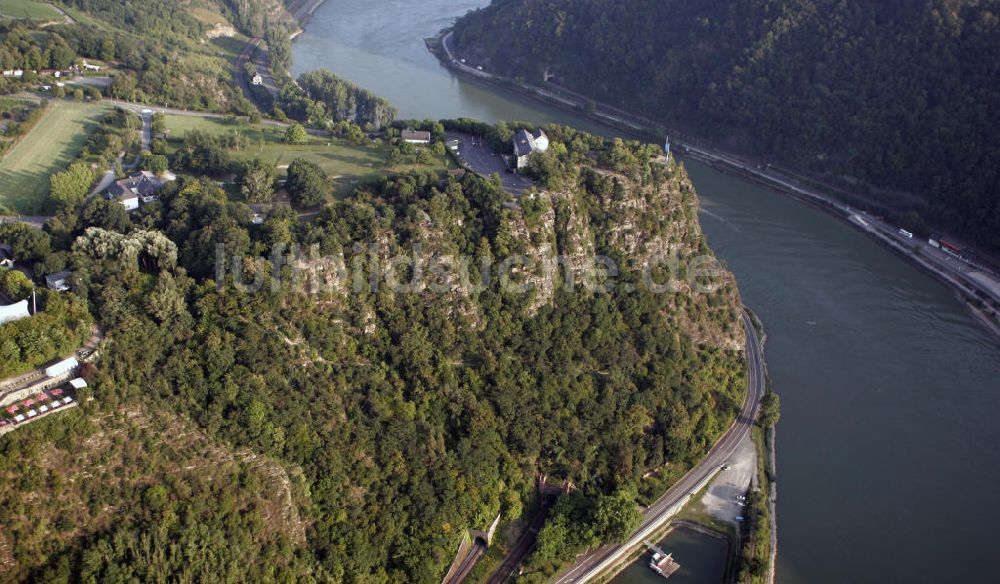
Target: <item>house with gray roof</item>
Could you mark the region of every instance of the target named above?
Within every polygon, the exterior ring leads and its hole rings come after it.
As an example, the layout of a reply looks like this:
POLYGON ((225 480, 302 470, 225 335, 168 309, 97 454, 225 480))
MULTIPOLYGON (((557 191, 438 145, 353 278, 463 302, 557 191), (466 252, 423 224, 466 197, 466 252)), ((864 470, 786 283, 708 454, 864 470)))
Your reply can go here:
POLYGON ((140 202, 145 203, 157 200, 157 193, 163 186, 163 181, 153 173, 148 171, 142 171, 133 174, 127 178, 115 182, 108 188, 106 196, 108 200, 118 200, 129 211, 137 210, 140 202))
POLYGON ((431 132, 427 131, 415 131, 410 129, 406 129, 401 131, 401 137, 404 142, 415 144, 429 144, 431 141, 431 132))
POLYGON ((70 271, 63 271, 61 272, 53 273, 45 276, 46 284, 47 288, 60 292, 62 292, 70 290, 69 280, 72 274, 70 271))
POLYGON ((545 153, 549 146, 549 139, 541 128, 529 133, 525 128, 516 133, 513 139, 514 152, 514 156, 516 160, 516 168, 519 170, 527 166, 530 155, 535 152, 545 153))

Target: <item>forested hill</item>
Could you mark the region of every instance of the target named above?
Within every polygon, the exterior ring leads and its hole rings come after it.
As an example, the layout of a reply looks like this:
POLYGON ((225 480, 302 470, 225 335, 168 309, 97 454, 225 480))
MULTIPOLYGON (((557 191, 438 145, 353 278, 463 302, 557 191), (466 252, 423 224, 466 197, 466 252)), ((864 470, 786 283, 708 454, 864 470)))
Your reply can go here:
MULTIPOLYGON (((599 138, 548 125, 552 146, 530 166, 544 190, 515 202, 496 179, 426 170, 382 178, 304 218, 278 204, 259 225, 247 204, 232 200, 213 179, 183 175, 160 192, 160 200, 117 218, 67 208, 41 232, 74 268, 72 293, 87 299, 107 336, 100 361, 77 410, 13 433, 0 446, 0 581, 439 582, 467 528, 486 527, 500 512, 504 526, 534 511, 537 474, 577 485, 560 506, 564 513, 534 561, 541 570, 597 542, 623 538, 639 521, 636 500, 649 501, 704 454, 738 412, 746 387, 738 294, 731 274, 691 278, 686 268, 711 257, 697 220, 697 198, 683 167, 664 157, 659 147, 599 138), (620 271, 609 279, 587 269, 595 255, 613 259, 620 271), (551 279, 545 266, 562 255, 561 270, 551 279)), ((514 128, 461 122, 448 127, 482 133, 485 140, 509 143, 514 128)))
MULTIPOLYGON (((491 6, 463 17, 455 27, 455 44, 462 55, 483 63, 490 70, 540 83, 546 71, 558 82, 598 99, 693 131, 731 148, 762 154, 851 183, 858 178, 884 191, 913 193, 917 199, 884 193, 869 195, 902 210, 914 210, 931 223, 962 231, 967 238, 1000 247, 1000 62, 1000 0, 884 0, 732 0, 495 0, 491 6)), ((922 222, 910 214, 909 225, 920 231, 922 222)))

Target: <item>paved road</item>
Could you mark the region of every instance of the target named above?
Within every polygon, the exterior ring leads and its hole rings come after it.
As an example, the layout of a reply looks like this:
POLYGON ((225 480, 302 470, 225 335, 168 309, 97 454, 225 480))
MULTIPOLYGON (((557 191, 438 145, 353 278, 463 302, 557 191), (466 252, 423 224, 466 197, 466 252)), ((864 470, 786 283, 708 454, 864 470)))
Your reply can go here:
POLYGON ((446 141, 459 140, 458 157, 470 167, 476 173, 483 177, 488 178, 495 173, 500 176, 503 187, 515 196, 519 196, 534 184, 531 180, 515 173, 508 172, 508 167, 504 157, 492 150, 490 146, 483 143, 482 139, 469 134, 459 133, 446 133, 446 141))
POLYGON ((248 99, 253 99, 253 94, 251 90, 250 80, 246 78, 245 67, 247 62, 253 60, 262 79, 264 88, 276 99, 279 92, 270 70, 267 54, 261 47, 263 43, 263 37, 256 37, 249 40, 243 50, 237 57, 234 63, 234 79, 237 85, 242 88, 248 99))
POLYGON ((910 256, 916 262, 950 282, 955 286, 974 294, 976 289, 992 300, 995 305, 1000 306, 1000 279, 988 269, 976 267, 964 260, 946 253, 940 249, 932 246, 925 240, 902 235, 898 228, 866 213, 860 211, 850 216, 849 220, 874 236, 890 244, 902 254, 910 256))
POLYGON ((943 252, 930 246, 926 241, 906 237, 899 234, 898 228, 866 213, 853 208, 817 191, 800 186, 795 180, 786 178, 774 170, 766 168, 762 169, 737 157, 710 151, 690 145, 685 148, 698 159, 709 162, 719 161, 786 190, 805 199, 814 201, 840 214, 851 223, 882 239, 894 242, 898 252, 921 263, 930 271, 937 274, 961 288, 966 288, 980 291, 1000 304, 1000 279, 987 271, 978 269, 963 260, 949 256, 943 252), (919 255, 914 252, 915 247, 921 251, 919 255))
POLYGON ((298 0, 288 6, 287 10, 294 21, 295 20, 301 27, 305 21, 310 18, 313 14, 325 0, 298 0))
MULTIPOLYGON (((816 202, 841 214, 844 219, 856 224, 851 218, 855 211, 831 197, 812 189, 801 186, 808 179, 786 170, 780 172, 769 164, 764 167, 736 156, 696 145, 696 139, 649 119, 597 101, 596 114, 615 125, 621 125, 640 131, 658 128, 674 137, 677 146, 684 148, 687 154, 694 158, 707 162, 722 162, 770 185, 816 202)), ((978 290, 997 301, 1000 290, 1000 278, 983 270, 970 270, 970 266, 960 260, 936 262, 932 265, 921 261, 920 256, 914 254, 912 246, 898 246, 897 251, 924 264, 928 270, 961 289, 978 290)), ((540 88, 520 83, 520 87, 549 101, 555 100, 575 109, 586 103, 590 98, 554 84, 560 91, 560 95, 540 88)), ((464 63, 454 55, 451 45, 453 34, 450 30, 442 39, 442 46, 451 65, 457 70, 477 78, 510 82, 511 80, 482 71, 464 63)), ((892 226, 888 226, 889 236, 897 230, 892 226)), ((875 230, 868 229, 872 233, 878 235, 875 230)))
MULTIPOLYGON (((218 119, 226 119, 229 114, 201 111, 176 109, 140 103, 115 100, 108 100, 112 103, 117 106, 129 109, 138 113, 147 108, 152 109, 154 113, 162 113, 168 115, 211 118, 218 119)), ((290 124, 269 118, 264 118, 261 123, 264 125, 282 128, 287 128, 290 124)), ((320 136, 330 136, 332 132, 322 129, 306 127, 306 132, 311 135, 320 136)))
MULTIPOLYGON (((60 360, 65 357, 59 357, 36 369, 19 375, 0 380, 0 403, 6 404, 8 396, 33 386, 46 378, 45 369, 51 364, 60 360)), ((75 351, 72 356, 82 360, 92 355, 104 338, 103 331, 96 325, 91 325, 92 334, 85 344, 75 351)), ((62 378, 55 378, 60 384, 62 378)))
POLYGON ((115 169, 110 169, 105 172, 97 183, 92 189, 89 195, 91 197, 95 196, 111 186, 115 181, 117 175, 115 169))
POLYGON ((453 32, 449 31, 442 40, 442 45, 449 58, 453 65, 471 75, 477 77, 484 79, 493 79, 494 75, 491 74, 466 64, 457 58, 456 58, 451 49, 450 44, 453 36, 453 32))
MULTIPOLYGON (((140 134, 141 140, 141 152, 147 151, 151 150, 152 140, 152 117, 154 112, 151 108, 137 104, 132 104, 119 102, 119 106, 134 112, 139 115, 143 123, 143 127, 140 134)), ((95 196, 111 186, 116 181, 116 171, 113 167, 105 171, 98 183, 92 189, 89 195, 91 197, 95 196)), ((141 153, 134 158, 134 160, 128 163, 124 163, 123 158, 119 157, 117 162, 121 163, 124 170, 131 170, 137 167, 141 159, 141 153)))
MULTIPOLYGON (((259 36, 250 39, 235 61, 233 74, 236 85, 241 88, 249 99, 253 99, 250 82, 245 76, 245 66, 247 62, 253 60, 262 79, 262 85, 275 100, 279 94, 279 89, 271 71, 268 53, 261 48, 264 43, 263 37, 259 36)), ((300 25, 309 18, 324 0, 298 0, 287 7, 287 12, 291 19, 300 25)))
POLYGON ((644 511, 644 518, 639 530, 624 545, 608 545, 581 556, 575 564, 558 575, 553 584, 576 584, 589 581, 607 568, 624 554, 638 546, 648 534, 663 525, 675 512, 673 508, 695 492, 697 487, 705 482, 715 474, 749 433, 758 412, 760 400, 764 394, 765 384, 762 352, 755 330, 748 314, 744 311, 742 319, 746 335, 746 349, 748 365, 748 391, 741 410, 733 424, 716 443, 705 458, 685 475, 658 500, 644 511))

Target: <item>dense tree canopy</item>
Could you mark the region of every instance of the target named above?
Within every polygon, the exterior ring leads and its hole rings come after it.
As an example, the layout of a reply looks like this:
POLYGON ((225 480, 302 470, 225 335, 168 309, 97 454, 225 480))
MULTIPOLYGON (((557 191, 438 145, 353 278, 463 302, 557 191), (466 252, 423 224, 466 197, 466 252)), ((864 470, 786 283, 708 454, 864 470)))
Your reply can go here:
POLYGON ((882 189, 866 199, 887 205, 902 218, 907 210, 917 210, 929 223, 963 230, 967 238, 1000 247, 1000 145, 995 138, 1000 132, 1000 64, 994 56, 1000 44, 1000 3, 995 0, 862 1, 856 0, 738 0, 730 3, 701 0, 636 0, 625 5, 613 0, 496 0, 489 8, 468 15, 457 23, 455 41, 461 53, 495 71, 541 83, 544 76, 607 103, 662 120, 735 149, 772 156, 857 191, 856 178, 882 189), (910 191, 916 198, 898 196, 898 191, 910 191))
MULTIPOLYGON (((644 289, 631 271, 604 293, 582 286, 546 287, 541 266, 527 262, 526 287, 505 288, 504 279, 473 268, 467 294, 453 286, 390 288, 386 263, 392 257, 467 257, 476 264, 498 262, 512 253, 543 260, 547 249, 579 262, 595 251, 627 264, 649 248, 669 244, 684 250, 680 260, 706 251, 694 216, 695 197, 683 169, 639 143, 615 143, 551 125, 552 158, 536 171, 557 195, 534 195, 518 206, 495 180, 424 172, 384 178, 302 220, 288 207, 277 206, 257 225, 247 204, 232 201, 214 181, 182 178, 123 224, 91 201, 64 210, 49 226, 55 253, 24 227, 5 227, 32 258, 62 254, 74 273, 74 294, 89 301, 107 334, 91 408, 163 411, 190 419, 212 443, 234 445, 248 460, 269 459, 301 485, 281 501, 283 516, 302 514, 300 538, 260 527, 290 521, 265 515, 259 480, 248 469, 224 488, 191 478, 126 480, 112 521, 77 520, 82 539, 67 538, 49 521, 32 526, 0 504, 0 516, 18 536, 13 550, 24 572, 80 579, 149 576, 225 580, 276 576, 354 581, 438 582, 466 528, 487 526, 499 512, 506 524, 531 507, 538 472, 577 486, 542 533, 538 562, 567 557, 582 546, 621 539, 637 525, 639 498, 660 492, 666 482, 644 477, 651 468, 673 477, 701 456, 737 411, 744 387, 737 321, 738 298, 731 282, 706 293, 679 288, 664 294, 644 289), (383 276, 376 288, 337 278, 338 262, 383 276), (623 222, 643 227, 639 241, 620 232, 623 222), (615 167, 589 168, 607 158, 615 167)), ((293 161, 289 188, 308 194, 328 183, 310 163, 293 161)), ((25 479, 0 490, 5 501, 21 500, 34 483, 25 479)), ((74 485, 56 491, 78 492, 98 509, 106 509, 100 492, 74 485)), ((499 139, 514 129, 456 122, 499 139)), ((198 136, 185 145, 192 151, 214 145, 198 136)), ((85 426, 74 428, 75 442, 91 443, 85 426)), ((95 417, 96 425, 117 424, 113 415, 95 417)), ((392 276, 405 283, 414 272, 404 268, 392 276)), ((127 445, 110 448, 106 456, 115 457, 127 445)), ((250 161, 244 175, 263 168, 250 161)))
POLYGON ((387 101, 371 92, 337 76, 326 70, 318 70, 301 74, 296 84, 288 83, 282 89, 279 99, 279 104, 283 112, 292 118, 302 121, 307 121, 316 126, 323 126, 330 122, 350 121, 360 126, 369 126, 377 129, 391 124, 397 113, 395 108, 387 101))
POLYGON ((313 207, 322 203, 331 186, 330 180, 325 171, 316 164, 310 161, 302 159, 296 159, 288 166, 286 188, 296 205, 304 207, 313 207))

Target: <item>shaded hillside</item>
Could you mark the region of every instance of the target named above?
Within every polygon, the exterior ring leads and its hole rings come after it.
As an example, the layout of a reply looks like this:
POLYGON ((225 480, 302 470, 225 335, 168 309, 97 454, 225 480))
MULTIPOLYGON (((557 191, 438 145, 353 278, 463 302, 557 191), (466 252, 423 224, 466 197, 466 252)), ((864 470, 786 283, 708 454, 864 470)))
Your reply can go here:
MULTIPOLYGON (((460 53, 501 73, 539 83, 547 73, 558 83, 604 101, 696 132, 735 149, 769 155, 849 185, 857 178, 887 191, 907 191, 917 196, 869 195, 902 211, 916 210, 929 222, 962 230, 968 238, 1000 247, 1000 141, 1000 65, 994 56, 1000 47, 1000 1, 948 0, 865 2, 854 0, 738 0, 730 3, 701 0, 495 0, 491 6, 462 18, 455 27, 455 44, 460 53)), ((921 231, 923 222, 910 215, 908 225, 921 231)))
POLYGON ((259 581, 304 572, 300 551, 304 543, 304 529, 297 506, 302 484, 300 474, 292 477, 271 459, 215 441, 186 419, 162 411, 154 413, 139 405, 104 412, 90 404, 6 435, 0 445, 0 514, 5 528, 0 535, 0 581, 166 581, 169 575, 180 581, 259 581))

